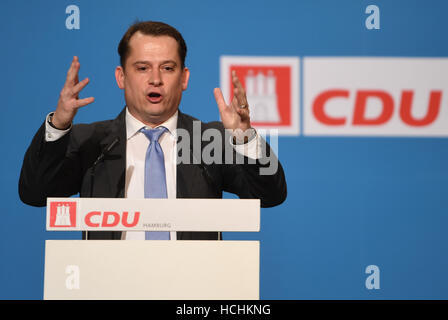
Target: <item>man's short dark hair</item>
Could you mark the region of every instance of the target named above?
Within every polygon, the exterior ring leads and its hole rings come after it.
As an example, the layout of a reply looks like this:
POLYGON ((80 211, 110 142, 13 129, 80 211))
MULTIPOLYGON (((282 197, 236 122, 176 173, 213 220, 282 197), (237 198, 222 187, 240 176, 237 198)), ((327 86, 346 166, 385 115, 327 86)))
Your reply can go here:
POLYGON ((177 41, 178 45, 178 52, 181 62, 182 70, 185 66, 185 60, 187 51, 187 47, 185 42, 181 34, 178 30, 171 26, 162 22, 152 21, 144 21, 142 22, 137 22, 130 26, 126 32, 123 36, 118 46, 118 52, 120 56, 120 63, 123 68, 125 67, 125 63, 130 53, 129 42, 131 38, 136 32, 140 32, 145 35, 156 36, 168 36, 173 38, 177 41))

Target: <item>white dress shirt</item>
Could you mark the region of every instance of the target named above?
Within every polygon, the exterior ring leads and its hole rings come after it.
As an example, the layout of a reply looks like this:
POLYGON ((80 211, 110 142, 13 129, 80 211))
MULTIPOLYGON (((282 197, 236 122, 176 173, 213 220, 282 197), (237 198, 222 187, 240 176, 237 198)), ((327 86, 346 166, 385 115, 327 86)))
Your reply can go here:
MULTIPOLYGON (((127 141, 126 150, 126 163, 125 198, 144 198, 144 175, 146 152, 149 145, 149 139, 140 131, 143 127, 150 128, 131 115, 126 107, 126 137, 127 141)), ((178 110, 176 113, 163 123, 159 125, 169 129, 158 139, 164 154, 164 161, 166 174, 167 198, 176 198, 176 133, 178 114, 178 110)), ((258 133, 255 138, 251 139, 248 143, 235 145, 230 141, 233 147, 237 152, 253 159, 259 159, 261 156, 261 146, 262 140, 258 133)), ((48 121, 52 113, 47 115, 45 139, 48 142, 57 140, 66 134, 71 130, 71 126, 66 130, 60 130, 52 127, 48 121)), ((122 233, 122 240, 145 240, 145 231, 128 231, 122 233)), ((176 240, 176 232, 170 232, 170 240, 176 240)))
MULTIPOLYGON (((140 131, 143 127, 150 128, 130 114, 126 107, 126 132, 127 136, 125 194, 125 198, 144 198, 144 189, 145 161, 147 149, 150 143, 149 139, 140 131)), ((177 126, 178 111, 165 122, 159 125, 169 130, 160 135, 159 142, 163 151, 166 177, 167 194, 167 198, 176 198, 176 142, 175 131, 177 126)), ((145 240, 145 231, 127 231, 122 233, 122 239, 131 240, 145 240)), ((176 232, 170 232, 170 240, 176 240, 176 232)))

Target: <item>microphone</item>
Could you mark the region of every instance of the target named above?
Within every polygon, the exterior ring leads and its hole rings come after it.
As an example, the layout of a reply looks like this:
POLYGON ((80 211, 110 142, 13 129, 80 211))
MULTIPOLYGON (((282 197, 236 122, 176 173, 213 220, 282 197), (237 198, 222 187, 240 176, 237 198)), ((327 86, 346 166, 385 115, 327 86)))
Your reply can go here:
MULTIPOLYGON (((90 196, 92 199, 93 195, 94 183, 95 174, 95 170, 97 165, 104 160, 105 156, 116 146, 119 141, 120 140, 118 136, 114 138, 114 140, 107 146, 106 146, 93 164, 91 168, 90 179, 90 196)), ((86 231, 85 236, 85 240, 88 240, 88 231, 86 231)))
POLYGON ((101 153, 93 164, 92 168, 95 168, 98 163, 100 163, 104 158, 115 146, 119 141, 119 137, 115 137, 115 138, 101 153))

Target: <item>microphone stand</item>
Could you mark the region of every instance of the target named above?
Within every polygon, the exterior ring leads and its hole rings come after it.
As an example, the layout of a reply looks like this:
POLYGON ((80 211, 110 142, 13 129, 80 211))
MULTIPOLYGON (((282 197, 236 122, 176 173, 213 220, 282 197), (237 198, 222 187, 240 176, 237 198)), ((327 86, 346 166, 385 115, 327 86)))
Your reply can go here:
MULTIPOLYGON (((104 160, 105 157, 113 148, 119 141, 119 137, 116 137, 101 153, 93 164, 91 168, 90 177, 90 193, 88 197, 93 198, 94 181, 95 175, 95 170, 97 165, 104 160)), ((83 240, 88 240, 88 232, 86 229, 85 234, 85 239, 83 240)))

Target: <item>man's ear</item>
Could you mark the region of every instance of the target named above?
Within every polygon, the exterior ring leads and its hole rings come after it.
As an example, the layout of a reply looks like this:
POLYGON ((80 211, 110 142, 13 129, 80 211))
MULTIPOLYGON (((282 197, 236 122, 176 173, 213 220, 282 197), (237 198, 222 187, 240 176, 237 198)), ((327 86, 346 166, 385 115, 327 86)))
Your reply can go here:
POLYGON ((123 68, 121 66, 117 66, 115 70, 115 76, 117 84, 120 89, 124 89, 124 79, 125 77, 123 68))
POLYGON ((183 71, 182 80, 182 89, 183 91, 187 89, 188 85, 188 84, 190 73, 189 69, 185 67, 183 71))

